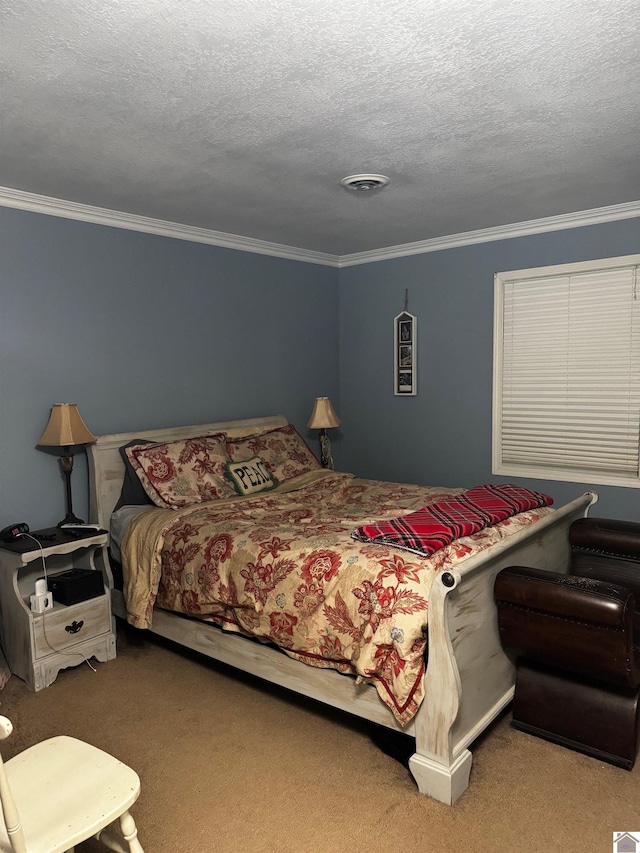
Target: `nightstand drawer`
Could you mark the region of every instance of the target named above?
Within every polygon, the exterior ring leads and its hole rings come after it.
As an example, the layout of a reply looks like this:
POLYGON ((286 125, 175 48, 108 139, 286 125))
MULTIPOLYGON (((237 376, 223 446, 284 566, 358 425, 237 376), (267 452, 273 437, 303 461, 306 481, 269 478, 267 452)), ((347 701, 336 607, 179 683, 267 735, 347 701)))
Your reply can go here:
POLYGON ((111 631, 111 621, 108 596, 102 595, 91 600, 67 607, 57 608, 33 619, 34 648, 35 658, 39 659, 52 654, 53 650, 59 651, 111 631))

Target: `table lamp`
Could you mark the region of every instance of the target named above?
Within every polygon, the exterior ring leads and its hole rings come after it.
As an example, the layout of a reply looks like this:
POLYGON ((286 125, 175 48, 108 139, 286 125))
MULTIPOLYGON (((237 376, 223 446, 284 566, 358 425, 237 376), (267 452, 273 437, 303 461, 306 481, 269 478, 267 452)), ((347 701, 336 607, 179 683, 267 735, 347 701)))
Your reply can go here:
POLYGON ((38 446, 47 447, 61 447, 60 464, 65 477, 66 489, 66 503, 67 513, 64 519, 59 523, 58 527, 64 524, 81 524, 85 523, 74 515, 72 505, 71 480, 71 474, 73 467, 73 448, 94 443, 96 439, 86 426, 82 419, 75 403, 59 403, 52 406, 48 423, 42 436, 38 442, 38 446))
POLYGON ((319 437, 321 456, 321 463, 323 467, 333 469, 334 465, 331 453, 330 441, 326 431, 329 428, 333 428, 339 426, 341 422, 336 414, 328 397, 318 397, 315 401, 313 410, 307 426, 312 429, 319 429, 320 433, 319 437))

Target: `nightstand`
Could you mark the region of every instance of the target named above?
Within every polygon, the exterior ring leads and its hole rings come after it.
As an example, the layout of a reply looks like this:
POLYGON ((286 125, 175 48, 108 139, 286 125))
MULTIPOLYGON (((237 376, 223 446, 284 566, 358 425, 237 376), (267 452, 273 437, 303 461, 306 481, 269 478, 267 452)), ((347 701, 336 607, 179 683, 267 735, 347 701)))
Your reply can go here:
POLYGON ((93 657, 104 662, 116 657, 115 621, 111 613, 111 597, 108 578, 94 565, 95 554, 106 546, 108 539, 107 531, 91 532, 79 537, 72 536, 57 528, 31 532, 34 537, 55 537, 51 539, 40 538, 42 549, 30 538, 20 538, 15 543, 0 543, 0 634, 4 653, 11 672, 24 680, 30 689, 37 692, 53 683, 61 669, 77 665, 93 657), (52 586, 52 576, 75 569, 91 570, 101 574, 100 594, 66 605, 54 599, 53 608, 41 613, 33 613, 30 608, 30 596, 34 593, 36 580, 44 577, 42 555, 45 560, 50 590, 52 586))

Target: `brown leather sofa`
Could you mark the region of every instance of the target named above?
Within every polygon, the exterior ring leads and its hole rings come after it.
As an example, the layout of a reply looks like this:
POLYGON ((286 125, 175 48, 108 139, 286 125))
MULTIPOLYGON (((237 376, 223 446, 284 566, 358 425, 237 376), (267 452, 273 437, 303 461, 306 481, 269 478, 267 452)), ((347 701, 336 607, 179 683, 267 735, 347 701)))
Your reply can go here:
POLYGON ((640 523, 586 517, 573 523, 570 529, 571 558, 567 574, 512 565, 498 573, 494 589, 501 642, 517 659, 517 679, 513 707, 513 726, 631 770, 637 754, 640 700, 640 523))

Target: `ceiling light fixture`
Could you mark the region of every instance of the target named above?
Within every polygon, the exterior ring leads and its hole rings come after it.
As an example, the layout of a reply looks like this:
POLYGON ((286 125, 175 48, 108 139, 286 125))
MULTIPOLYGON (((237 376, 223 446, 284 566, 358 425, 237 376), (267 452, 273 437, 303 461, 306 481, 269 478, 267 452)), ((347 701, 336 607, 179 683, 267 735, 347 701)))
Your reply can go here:
POLYGON ((355 191, 371 191, 383 187, 389 183, 389 177, 378 174, 358 174, 345 177, 340 182, 343 187, 355 191))

